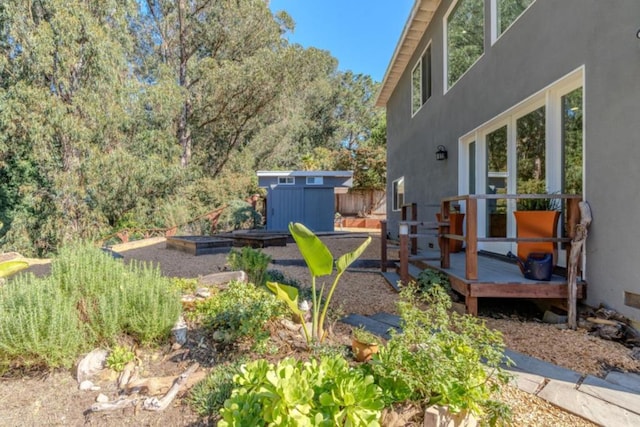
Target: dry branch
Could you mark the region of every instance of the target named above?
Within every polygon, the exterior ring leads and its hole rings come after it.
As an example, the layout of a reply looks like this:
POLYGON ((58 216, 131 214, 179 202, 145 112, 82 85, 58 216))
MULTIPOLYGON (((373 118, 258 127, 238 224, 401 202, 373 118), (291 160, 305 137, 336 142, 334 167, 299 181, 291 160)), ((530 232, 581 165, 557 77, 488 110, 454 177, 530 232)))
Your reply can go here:
POLYGON ((160 399, 154 397, 145 399, 142 406, 144 410, 155 411, 161 411, 167 408, 187 382, 189 376, 195 372, 199 367, 199 363, 195 363, 176 379, 167 393, 160 399))
POLYGON ((118 410, 136 406, 138 402, 138 399, 119 398, 118 400, 107 402, 98 402, 93 404, 90 409, 93 412, 100 412, 118 410))
POLYGON ((588 228, 592 220, 591 209, 587 201, 581 201, 579 205, 581 216, 581 221, 576 227, 575 234, 572 240, 569 260, 568 285, 568 328, 575 330, 577 327, 577 269, 583 246, 588 234, 588 228))

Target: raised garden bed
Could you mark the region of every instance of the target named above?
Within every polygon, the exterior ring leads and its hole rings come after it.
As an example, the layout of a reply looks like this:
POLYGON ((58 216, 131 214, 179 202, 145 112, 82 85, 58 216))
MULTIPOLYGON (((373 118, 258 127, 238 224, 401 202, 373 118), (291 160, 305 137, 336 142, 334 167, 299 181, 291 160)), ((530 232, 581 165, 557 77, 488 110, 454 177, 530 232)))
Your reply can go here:
POLYGON ((189 253, 196 256, 206 254, 213 254, 228 251, 233 244, 233 239, 208 236, 174 236, 166 238, 166 249, 174 249, 189 253))

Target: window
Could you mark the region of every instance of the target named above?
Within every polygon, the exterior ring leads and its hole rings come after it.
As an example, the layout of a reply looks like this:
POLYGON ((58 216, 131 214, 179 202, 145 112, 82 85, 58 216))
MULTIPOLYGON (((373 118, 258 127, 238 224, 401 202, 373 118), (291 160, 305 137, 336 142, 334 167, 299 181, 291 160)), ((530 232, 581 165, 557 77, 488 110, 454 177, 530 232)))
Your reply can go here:
POLYGON ((323 177, 319 177, 317 176, 315 177, 307 177, 306 180, 306 184, 309 185, 322 185, 323 183, 323 177))
MULTIPOLYGON (((536 194, 548 192, 557 192, 581 195, 584 190, 584 114, 583 105, 584 83, 584 68, 580 67, 519 103, 461 138, 461 164, 467 167, 460 167, 460 182, 469 182, 469 187, 475 184, 478 194, 536 194), (472 178, 475 174, 477 182, 472 178)), ((515 221, 513 213, 517 208, 516 200, 487 199, 478 201, 478 231, 486 237, 516 237, 515 221)), ((509 242, 484 242, 479 245, 480 249, 498 253, 516 252, 516 244, 509 242)), ((459 190, 467 191, 464 184, 459 190)))
POLYGON ((283 177, 278 177, 278 184, 283 185, 294 185, 295 183, 295 177, 290 176, 287 176, 283 177))
POLYGON ((445 85, 447 89, 451 88, 462 76, 480 57, 484 52, 484 0, 459 0, 445 17, 445 42, 446 58, 445 65, 446 69, 444 74, 446 79, 445 85))
POLYGON ((392 194, 392 210, 397 211, 401 210, 401 209, 404 204, 404 177, 403 177, 393 181, 392 194))
POLYGON ((417 112, 431 96, 432 87, 431 78, 431 44, 427 48, 412 71, 412 116, 416 114, 417 112))
POLYGON ((501 36, 535 0, 493 0, 494 2, 492 6, 495 10, 495 31, 494 40, 501 36))

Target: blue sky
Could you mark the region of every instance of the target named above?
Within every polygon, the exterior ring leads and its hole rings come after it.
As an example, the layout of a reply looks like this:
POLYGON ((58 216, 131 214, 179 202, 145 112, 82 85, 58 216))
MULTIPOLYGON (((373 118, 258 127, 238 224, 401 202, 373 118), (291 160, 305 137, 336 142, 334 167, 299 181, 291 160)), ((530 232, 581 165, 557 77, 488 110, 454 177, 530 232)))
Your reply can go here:
POLYGON ((296 23, 295 33, 288 35, 290 42, 300 44, 306 47, 314 47, 330 51, 339 61, 339 70, 350 70, 356 73, 368 74, 376 81, 382 81, 386 69, 415 0, 270 0, 271 11, 286 10, 296 23))

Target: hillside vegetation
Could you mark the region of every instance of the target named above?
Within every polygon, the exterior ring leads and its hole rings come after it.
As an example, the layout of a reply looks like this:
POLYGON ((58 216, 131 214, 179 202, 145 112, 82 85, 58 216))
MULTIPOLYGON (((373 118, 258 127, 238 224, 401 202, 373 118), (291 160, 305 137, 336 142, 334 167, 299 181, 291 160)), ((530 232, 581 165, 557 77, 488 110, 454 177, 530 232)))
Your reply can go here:
MULTIPOLYGON (((216 1, 146 0, 66 1, 30 2, 7 0, 0 3, 0 222, 0 244, 3 251, 16 250, 30 256, 54 252, 64 243, 80 239, 104 239, 121 230, 161 229, 179 225, 226 205, 243 208, 239 201, 258 191, 256 169, 354 169, 356 187, 383 188, 385 171, 385 125, 382 112, 372 106, 377 84, 368 76, 337 70, 337 62, 329 52, 288 43, 286 36, 295 26, 286 12, 272 13, 263 0, 216 1)), ((210 232, 209 223, 191 223, 191 233, 210 232)))

